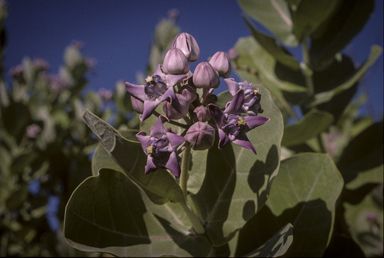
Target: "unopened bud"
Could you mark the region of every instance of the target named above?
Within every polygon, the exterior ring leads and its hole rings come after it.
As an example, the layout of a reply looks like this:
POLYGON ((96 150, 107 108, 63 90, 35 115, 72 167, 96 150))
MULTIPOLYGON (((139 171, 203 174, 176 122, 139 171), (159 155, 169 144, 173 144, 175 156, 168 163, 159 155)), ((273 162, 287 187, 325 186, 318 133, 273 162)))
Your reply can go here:
POLYGON ((186 134, 187 139, 191 145, 192 149, 197 150, 203 150, 211 148, 213 145, 214 140, 215 136, 215 132, 214 128, 207 124, 202 122, 196 122, 189 128, 186 134))
POLYGON ((219 51, 217 52, 216 52, 210 60, 209 62, 214 69, 218 72, 220 77, 227 78, 231 73, 231 64, 228 56, 225 52, 219 51))
POLYGON ((178 75, 185 74, 189 72, 190 67, 188 61, 183 53, 180 49, 176 48, 171 48, 167 53, 165 56, 164 61, 162 67, 163 72, 167 74, 178 75))
POLYGON ((212 88, 216 88, 219 86, 220 82, 219 75, 210 64, 211 63, 205 62, 200 62, 195 69, 193 76, 193 84, 198 88, 208 88, 206 89, 212 88))
POLYGON ((228 50, 228 55, 231 60, 235 60, 239 57, 239 53, 233 48, 232 48, 228 50))
POLYGON ((194 37, 191 35, 187 33, 180 33, 180 34, 176 36, 173 42, 172 48, 177 48, 181 50, 184 54, 189 62, 193 62, 197 60, 200 54, 200 50, 198 45, 194 37))
POLYGON ((209 120, 211 117, 209 110, 205 107, 203 106, 199 106, 194 109, 193 114, 194 118, 201 122, 205 122, 209 120))
POLYGON ((195 91, 194 88, 188 85, 183 85, 179 91, 179 93, 185 97, 188 101, 190 103, 192 103, 196 99, 198 95, 195 91))

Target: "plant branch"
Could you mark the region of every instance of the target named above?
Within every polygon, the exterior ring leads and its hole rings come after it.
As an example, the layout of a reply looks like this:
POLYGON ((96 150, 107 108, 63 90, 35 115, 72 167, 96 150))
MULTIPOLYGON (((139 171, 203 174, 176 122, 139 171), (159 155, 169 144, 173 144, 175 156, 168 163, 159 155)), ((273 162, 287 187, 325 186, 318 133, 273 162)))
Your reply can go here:
POLYGON ((187 215, 193 226, 193 227, 197 234, 204 234, 205 232, 205 230, 200 221, 194 212, 188 208, 185 202, 180 202, 180 204, 187 215))

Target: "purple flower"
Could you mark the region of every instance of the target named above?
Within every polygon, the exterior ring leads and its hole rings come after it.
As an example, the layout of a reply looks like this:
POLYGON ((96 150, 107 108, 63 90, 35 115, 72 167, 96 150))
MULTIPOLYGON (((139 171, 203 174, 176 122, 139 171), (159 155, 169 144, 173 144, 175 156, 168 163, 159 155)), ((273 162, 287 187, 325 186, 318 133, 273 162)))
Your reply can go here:
POLYGON ((147 119, 153 112, 160 103, 164 101, 172 102, 176 98, 173 86, 181 81, 188 76, 186 74, 180 75, 167 75, 162 72, 160 64, 153 75, 146 78, 146 84, 142 85, 137 85, 126 82, 126 90, 136 98, 144 102, 142 116, 140 117, 141 121, 147 119))
POLYGON ((180 49, 176 48, 171 48, 165 55, 162 68, 165 73, 175 75, 186 74, 189 72, 190 66, 188 61, 184 54, 180 49))
POLYGON ((98 91, 98 94, 104 103, 107 103, 113 101, 113 92, 109 90, 102 88, 101 87, 98 91))
POLYGON ((262 110, 260 102, 261 98, 260 89, 256 88, 250 84, 246 81, 237 83, 233 78, 229 78, 231 79, 224 79, 224 80, 228 87, 229 91, 233 97, 241 88, 244 92, 244 101, 240 111, 243 113, 248 113, 248 115, 256 116, 258 113, 262 113, 264 111, 262 110))
POLYGON ((141 145, 144 152, 147 156, 147 163, 145 167, 145 174, 155 171, 160 168, 165 168, 169 170, 178 178, 180 174, 180 167, 176 150, 180 144, 187 140, 183 137, 175 134, 164 128, 163 123, 170 120, 164 116, 160 116, 156 124, 151 131, 149 136, 147 136, 145 131, 141 131, 136 135, 141 145))
POLYGON ((228 56, 225 52, 219 51, 212 56, 212 57, 209 62, 213 68, 217 71, 220 77, 227 78, 231 73, 231 64, 228 56))
POLYGON ((219 141, 218 148, 221 149, 226 145, 231 142, 240 146, 248 149, 252 151, 257 154, 253 146, 250 142, 245 133, 256 127, 266 123, 271 119, 263 116, 241 116, 242 107, 244 100, 244 90, 238 90, 233 99, 226 108, 224 112, 217 106, 213 104, 209 104, 208 108, 215 123, 218 129, 219 137, 219 141))

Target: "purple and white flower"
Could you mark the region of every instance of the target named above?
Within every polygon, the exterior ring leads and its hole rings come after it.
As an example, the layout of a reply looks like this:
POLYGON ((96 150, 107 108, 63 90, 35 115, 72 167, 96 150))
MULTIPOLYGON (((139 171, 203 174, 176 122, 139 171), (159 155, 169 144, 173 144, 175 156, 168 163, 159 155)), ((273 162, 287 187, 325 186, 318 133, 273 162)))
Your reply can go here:
POLYGON ((244 90, 239 89, 230 103, 229 103, 223 112, 217 105, 211 104, 208 105, 211 115, 218 129, 219 137, 219 141, 218 148, 220 149, 227 145, 228 143, 232 142, 240 146, 248 149, 257 154, 256 151, 246 135, 246 133, 254 128, 267 123, 270 119, 266 117, 262 116, 241 116, 242 108, 244 100, 244 90))
POLYGON ((169 121, 167 117, 163 116, 159 116, 158 120, 156 124, 148 136, 145 131, 140 131, 136 136, 141 144, 142 148, 144 152, 147 156, 147 163, 145 167, 145 174, 155 171, 160 168, 166 168, 173 174, 178 178, 180 174, 180 167, 178 157, 176 151, 179 146, 186 140, 184 137, 177 135, 165 129, 163 123, 169 121))
POLYGON ((153 75, 146 78, 146 83, 143 85, 137 85, 126 82, 126 90, 134 97, 139 100, 143 102, 143 107, 142 116, 140 117, 141 121, 147 119, 161 102, 166 101, 171 102, 177 98, 174 91, 173 86, 180 82, 188 76, 186 74, 178 75, 168 75, 163 73, 159 64, 157 68, 153 75))

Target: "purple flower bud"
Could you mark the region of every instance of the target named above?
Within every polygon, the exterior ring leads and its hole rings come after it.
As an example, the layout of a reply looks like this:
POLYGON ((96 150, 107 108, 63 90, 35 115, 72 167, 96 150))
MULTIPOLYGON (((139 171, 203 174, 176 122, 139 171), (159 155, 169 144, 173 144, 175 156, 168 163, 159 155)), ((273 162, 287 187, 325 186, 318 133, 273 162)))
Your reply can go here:
POLYGON ((49 68, 49 63, 43 59, 37 58, 33 60, 33 64, 34 68, 38 71, 47 71, 49 68))
POLYGON ((213 145, 214 140, 215 136, 215 132, 214 128, 207 124, 202 122, 196 122, 189 128, 186 134, 186 139, 190 142, 192 149, 197 150, 203 150, 211 148, 213 145))
POLYGON ((109 90, 102 88, 98 90, 98 94, 101 98, 104 103, 107 103, 112 101, 113 99, 113 92, 109 90))
POLYGON ((227 54, 225 52, 219 51, 220 52, 216 52, 210 60, 209 62, 214 69, 218 72, 220 77, 227 78, 231 73, 231 64, 227 54))
POLYGON ((33 125, 29 125, 26 129, 26 133, 28 138, 36 138, 40 132, 41 130, 41 128, 36 124, 31 124, 33 125))
POLYGON ((200 50, 198 45, 194 37, 191 35, 187 33, 180 33, 180 34, 176 36, 173 43, 172 48, 177 48, 181 50, 184 54, 189 62, 193 62, 197 60, 200 54, 200 50))
POLYGON ((209 110, 205 107, 203 106, 199 106, 195 108, 193 112, 193 117, 197 120, 201 122, 205 122, 209 120, 211 117, 209 110))
POLYGON ((185 74, 189 72, 190 67, 187 59, 181 50, 177 48, 171 48, 167 53, 165 56, 164 61, 162 67, 163 72, 168 74, 177 75, 185 74))
POLYGON ((176 94, 176 99, 174 99, 171 103, 169 102, 163 102, 163 110, 166 116, 170 119, 179 119, 184 118, 187 114, 189 107, 189 102, 184 96, 180 94, 176 94))
POLYGON ((193 87, 192 87, 188 85, 183 85, 179 91, 180 94, 184 96, 188 101, 190 103, 191 103, 196 100, 198 95, 193 87))
POLYGON ((179 15, 179 10, 174 8, 172 10, 171 8, 168 12, 168 17, 170 21, 175 22, 177 19, 179 15))
POLYGON ((23 76, 23 67, 22 65, 18 65, 14 67, 9 70, 9 75, 15 78, 18 78, 23 76))
POLYGON ((231 60, 235 60, 239 57, 239 53, 233 48, 232 48, 228 50, 228 55, 231 60))
POLYGON ((219 86, 220 82, 219 75, 216 70, 214 70, 210 63, 206 62, 200 62, 195 69, 193 77, 193 84, 198 88, 205 88, 207 89, 212 88, 216 88, 219 86))
POLYGON ((366 220, 370 223, 373 224, 377 221, 377 217, 378 217, 376 213, 374 212, 367 212, 365 215, 366 220))

